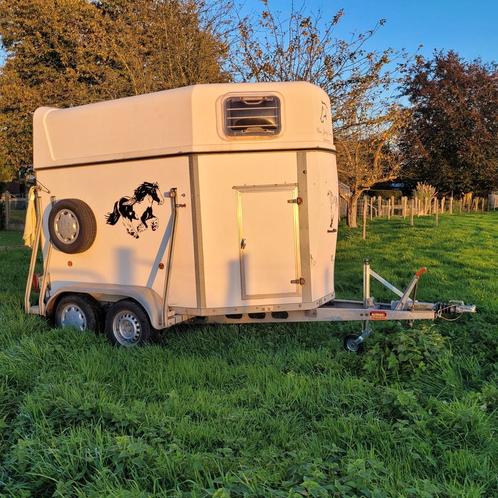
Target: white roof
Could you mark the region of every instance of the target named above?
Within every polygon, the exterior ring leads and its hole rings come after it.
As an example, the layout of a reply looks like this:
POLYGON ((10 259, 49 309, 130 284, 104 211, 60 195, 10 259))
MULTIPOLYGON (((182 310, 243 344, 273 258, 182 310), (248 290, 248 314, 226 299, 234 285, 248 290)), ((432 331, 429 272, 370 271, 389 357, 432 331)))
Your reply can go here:
POLYGON ((197 85, 65 109, 44 107, 37 109, 34 115, 34 169, 59 166, 188 153, 247 150, 317 148, 334 149, 332 135, 329 98, 319 87, 305 82, 286 82, 282 83, 257 83, 197 85), (257 96, 275 95, 281 99, 281 132, 272 136, 226 136, 224 129, 224 100, 231 96, 257 96))

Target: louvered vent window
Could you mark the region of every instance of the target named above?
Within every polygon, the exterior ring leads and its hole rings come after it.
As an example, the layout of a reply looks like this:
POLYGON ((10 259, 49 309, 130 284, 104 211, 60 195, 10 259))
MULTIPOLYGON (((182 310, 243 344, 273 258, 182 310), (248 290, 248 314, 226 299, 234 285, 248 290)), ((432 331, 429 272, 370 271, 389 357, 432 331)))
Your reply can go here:
POLYGON ((227 135, 234 136, 256 136, 275 135, 280 132, 281 122, 280 101, 278 97, 274 96, 230 97, 225 100, 225 128, 227 135))

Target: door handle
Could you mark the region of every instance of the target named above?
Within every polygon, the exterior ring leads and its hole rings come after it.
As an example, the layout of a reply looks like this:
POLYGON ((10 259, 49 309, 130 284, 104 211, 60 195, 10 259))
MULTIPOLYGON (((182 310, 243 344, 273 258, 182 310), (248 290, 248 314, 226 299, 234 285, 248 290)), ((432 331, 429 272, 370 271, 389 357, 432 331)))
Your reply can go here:
POLYGON ((246 239, 244 238, 241 240, 240 247, 242 250, 245 249, 246 245, 246 239))

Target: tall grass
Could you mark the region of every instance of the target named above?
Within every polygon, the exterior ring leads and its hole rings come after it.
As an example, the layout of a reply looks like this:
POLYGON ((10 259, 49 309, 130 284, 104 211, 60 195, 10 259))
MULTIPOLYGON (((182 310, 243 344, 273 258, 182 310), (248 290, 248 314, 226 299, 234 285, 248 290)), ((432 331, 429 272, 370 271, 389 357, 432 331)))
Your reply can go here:
MULTIPOLYGON (((359 233, 342 228, 336 264, 336 288, 341 297, 360 297, 363 258, 369 255, 373 267, 400 287, 420 265, 430 267, 417 297, 427 300, 462 298, 479 306, 479 315, 458 321, 418 324, 410 329, 395 323, 379 325, 360 357, 342 352, 340 337, 357 329, 357 324, 291 324, 209 327, 182 326, 168 331, 158 345, 130 351, 111 348, 101 336, 52 329, 43 319, 22 314, 22 290, 29 253, 17 247, 0 253, 0 496, 112 496, 123 497, 176 496, 385 497, 489 497, 498 496, 496 434, 498 389, 496 364, 498 340, 498 215, 473 214, 460 217, 442 216, 438 229, 421 217, 414 228, 390 220, 373 221, 366 243, 359 233)), ((0 246, 20 244, 18 237, 0 231, 0 246)), ((382 289, 373 288, 376 297, 390 298, 382 289)))

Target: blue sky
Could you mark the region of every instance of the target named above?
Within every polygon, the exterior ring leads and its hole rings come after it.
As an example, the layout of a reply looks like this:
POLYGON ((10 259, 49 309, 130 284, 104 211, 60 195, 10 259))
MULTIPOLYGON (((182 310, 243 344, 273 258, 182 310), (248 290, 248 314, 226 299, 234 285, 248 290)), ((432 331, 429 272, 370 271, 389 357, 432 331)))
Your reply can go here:
MULTIPOLYGON (((481 57, 484 61, 498 60, 498 0, 344 0, 295 0, 294 5, 298 7, 304 5, 307 10, 315 11, 319 9, 329 18, 341 7, 345 9, 345 15, 340 24, 338 34, 346 36, 353 31, 363 31, 375 25, 376 21, 382 18, 387 20, 386 24, 371 41, 369 47, 381 50, 388 47, 399 49, 404 48, 413 54, 421 43, 425 46, 420 51, 425 55, 431 55, 434 49, 454 49, 466 59, 481 57)), ((292 0, 269 0, 269 3, 282 12, 288 11, 292 0)), ((259 0, 244 0, 245 8, 260 4, 259 0)))
MULTIPOLYGON (((345 15, 338 28, 338 35, 347 37, 350 32, 363 31, 371 27, 381 18, 387 19, 387 23, 370 42, 369 48, 381 50, 388 47, 399 49, 404 48, 413 54, 421 43, 425 46, 420 51, 425 55, 431 55, 434 49, 454 49, 465 58, 470 59, 480 57, 485 61, 498 60, 498 0, 342 0, 294 0, 294 4, 299 7, 303 5, 306 10, 315 11, 320 9, 326 17, 330 17, 342 6, 345 10, 345 15)), ((284 13, 289 10, 292 0, 269 0, 271 5, 284 13)), ((242 11, 249 12, 262 5, 259 0, 239 0, 244 6, 242 11)), ((3 59, 0 51, 0 65, 3 59)))

